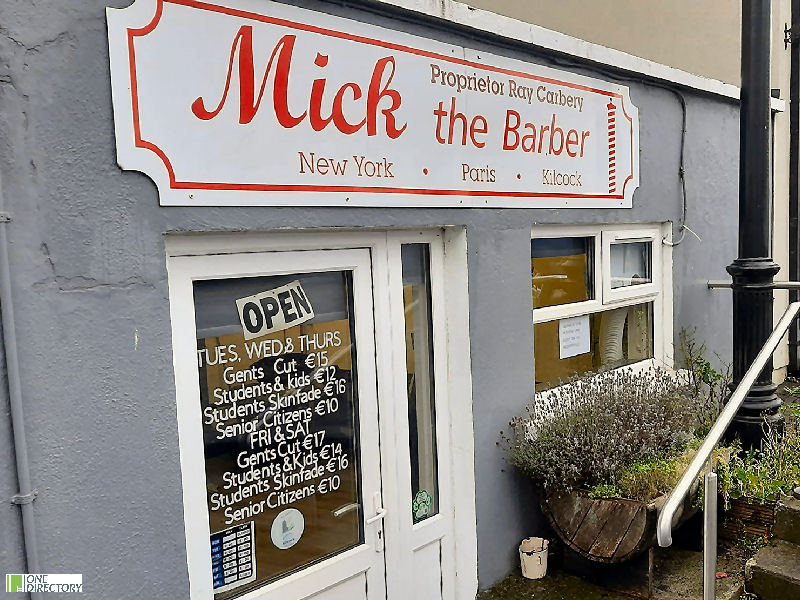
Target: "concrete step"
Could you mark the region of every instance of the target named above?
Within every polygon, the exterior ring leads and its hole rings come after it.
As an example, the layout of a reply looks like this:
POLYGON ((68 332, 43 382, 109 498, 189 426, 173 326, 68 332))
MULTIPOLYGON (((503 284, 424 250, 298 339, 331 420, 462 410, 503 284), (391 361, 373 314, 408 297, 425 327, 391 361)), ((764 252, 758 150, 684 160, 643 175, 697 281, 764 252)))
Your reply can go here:
POLYGON ((786 497, 777 503, 776 507, 774 528, 772 533, 774 538, 783 540, 800 546, 800 499, 793 497, 786 497))
POLYGON ((748 561, 745 567, 745 582, 747 591, 755 594, 762 600, 786 600, 800 598, 800 546, 782 541, 777 542, 758 551, 756 555, 748 561))
POLYGON ((742 581, 734 578, 727 578, 725 579, 720 579, 716 581, 716 589, 715 600, 739 600, 744 592, 744 586, 742 581))

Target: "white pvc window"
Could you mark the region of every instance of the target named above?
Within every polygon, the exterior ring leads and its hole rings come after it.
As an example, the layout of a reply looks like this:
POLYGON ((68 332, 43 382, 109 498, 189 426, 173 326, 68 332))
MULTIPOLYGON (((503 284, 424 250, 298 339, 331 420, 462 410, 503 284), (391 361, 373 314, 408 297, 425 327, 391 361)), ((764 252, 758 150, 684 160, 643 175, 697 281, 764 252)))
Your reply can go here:
POLYGON ((603 282, 603 295, 606 302, 614 302, 658 294, 660 290, 660 261, 654 261, 654 252, 660 244, 659 230, 648 230, 625 230, 605 231, 602 235, 602 258, 604 275, 603 282))
POLYGON ((533 305, 535 376, 537 391, 553 388, 579 375, 654 361, 663 362, 664 332, 671 320, 665 319, 662 271, 665 258, 662 249, 660 228, 627 228, 623 226, 535 228, 531 243, 531 266, 533 305))

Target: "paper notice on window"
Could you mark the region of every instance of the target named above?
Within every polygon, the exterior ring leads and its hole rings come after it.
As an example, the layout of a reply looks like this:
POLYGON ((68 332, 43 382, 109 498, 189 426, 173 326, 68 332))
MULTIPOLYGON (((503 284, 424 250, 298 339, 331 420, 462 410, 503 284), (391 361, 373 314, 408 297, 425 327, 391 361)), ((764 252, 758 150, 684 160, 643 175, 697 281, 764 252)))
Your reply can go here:
POLYGON ((590 320, 588 315, 573 317, 559 320, 559 359, 565 359, 590 352, 590 320))

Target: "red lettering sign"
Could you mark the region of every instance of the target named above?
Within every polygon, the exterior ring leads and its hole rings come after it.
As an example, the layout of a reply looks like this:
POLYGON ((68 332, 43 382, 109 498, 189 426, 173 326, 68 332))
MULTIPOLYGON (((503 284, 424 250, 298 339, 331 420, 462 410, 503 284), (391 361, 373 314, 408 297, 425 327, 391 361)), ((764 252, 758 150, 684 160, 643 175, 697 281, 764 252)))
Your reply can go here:
MULTIPOLYGON (((255 94, 255 68, 253 50, 253 26, 242 26, 236 34, 231 47, 227 73, 221 99, 214 110, 207 110, 203 97, 198 97, 190 107, 195 116, 202 120, 214 119, 222 110, 229 94, 234 68, 234 61, 238 50, 239 108, 239 123, 244 124, 250 123, 258 111, 275 61, 273 84, 273 108, 275 116, 281 126, 288 129, 299 125, 307 116, 314 131, 321 131, 332 122, 339 131, 348 135, 358 132, 366 125, 368 137, 378 134, 378 112, 384 115, 384 130, 389 139, 397 139, 408 125, 398 127, 394 112, 400 107, 402 100, 399 92, 389 87, 396 71, 395 59, 390 56, 377 60, 368 86, 367 96, 363 106, 364 118, 358 123, 349 123, 344 114, 345 95, 350 92, 352 103, 358 103, 363 95, 360 85, 352 82, 343 84, 335 95, 331 114, 325 118, 322 114, 322 106, 325 92, 326 78, 315 79, 311 87, 308 108, 298 116, 293 116, 288 106, 289 78, 296 35, 285 35, 278 41, 268 60, 257 98, 255 94), (379 106, 384 97, 391 102, 390 106, 379 110, 379 106)), ((318 53, 313 64, 320 68, 327 67, 329 56, 318 53)))

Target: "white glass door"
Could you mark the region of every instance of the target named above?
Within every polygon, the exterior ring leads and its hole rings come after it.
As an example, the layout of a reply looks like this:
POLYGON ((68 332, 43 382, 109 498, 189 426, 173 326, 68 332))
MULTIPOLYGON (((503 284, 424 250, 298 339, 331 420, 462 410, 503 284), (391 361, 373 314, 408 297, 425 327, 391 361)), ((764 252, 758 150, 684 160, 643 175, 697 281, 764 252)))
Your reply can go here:
POLYGON ((385 366, 390 382, 382 399, 381 411, 384 439, 394 436, 394 446, 384 445, 385 465, 393 465, 396 473, 392 487, 398 509, 390 515, 387 578, 390 599, 420 598, 426 600, 453 600, 456 596, 456 575, 455 499, 452 492, 453 472, 448 370, 448 355, 445 313, 446 298, 443 248, 441 235, 434 232, 408 234, 391 234, 387 235, 385 305, 389 318, 381 326, 391 330, 390 365, 385 366))
POLYGON ((384 500, 381 482, 370 250, 344 250, 279 252, 177 257, 169 264, 182 469, 185 499, 187 548, 192 600, 301 600, 374 600, 386 598, 384 547, 384 500))

